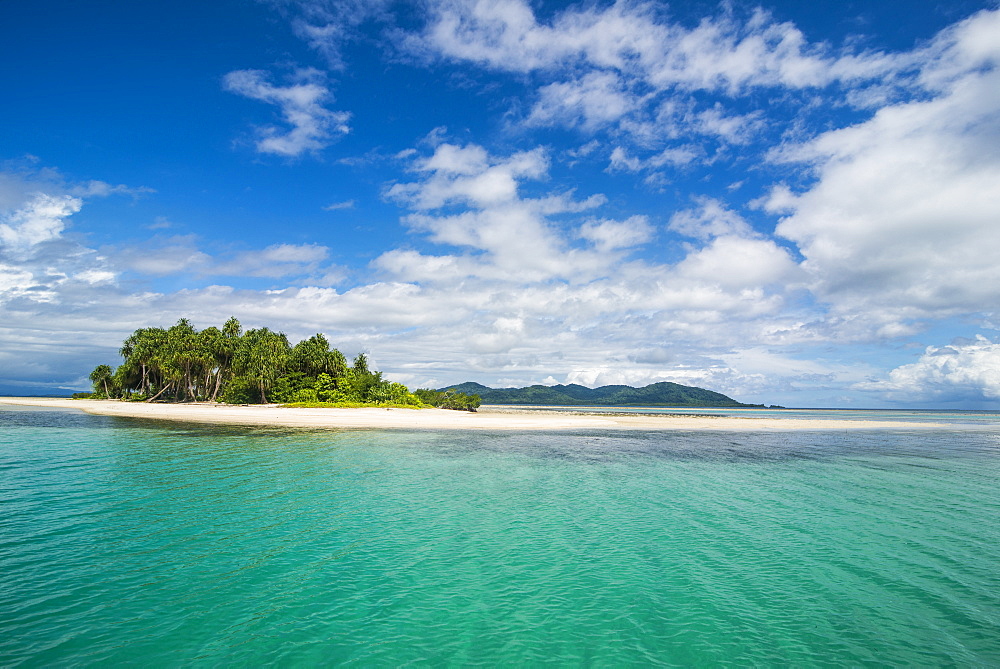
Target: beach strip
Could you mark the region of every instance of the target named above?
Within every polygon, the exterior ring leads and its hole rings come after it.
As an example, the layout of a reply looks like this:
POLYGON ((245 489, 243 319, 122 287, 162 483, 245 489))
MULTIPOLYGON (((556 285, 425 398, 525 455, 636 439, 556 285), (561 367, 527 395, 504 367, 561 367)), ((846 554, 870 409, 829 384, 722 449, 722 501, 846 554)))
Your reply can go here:
POLYGON ((657 415, 614 415, 571 412, 482 408, 478 413, 440 409, 361 408, 287 408, 274 405, 231 405, 208 403, 187 403, 179 404, 42 398, 0 397, 0 404, 78 410, 97 415, 215 424, 322 429, 540 431, 563 430, 735 430, 740 431, 841 430, 882 428, 913 428, 946 427, 942 424, 895 421, 879 421, 844 419, 811 419, 661 414, 657 415))

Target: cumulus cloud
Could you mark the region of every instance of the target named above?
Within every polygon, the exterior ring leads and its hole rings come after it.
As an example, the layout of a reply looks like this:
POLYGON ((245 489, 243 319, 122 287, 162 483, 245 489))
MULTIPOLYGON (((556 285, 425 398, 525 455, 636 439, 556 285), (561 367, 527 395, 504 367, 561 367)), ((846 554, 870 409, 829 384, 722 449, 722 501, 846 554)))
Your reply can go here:
POLYGON ((651 84, 661 87, 678 85, 693 88, 720 89, 734 93, 749 85, 822 86, 836 76, 870 76, 880 68, 845 67, 817 46, 809 45, 800 31, 792 24, 775 21, 760 9, 743 21, 728 13, 705 19, 691 29, 665 19, 651 3, 618 3, 604 7, 586 6, 567 9, 547 24, 539 23, 529 5, 522 0, 502 0, 487 2, 438 2, 431 5, 432 19, 418 45, 452 58, 478 62, 497 69, 527 72, 581 63, 600 68, 638 73, 651 84))
POLYGON ((26 159, 0 164, 0 259, 25 261, 34 255, 44 255, 46 247, 59 246, 71 217, 80 211, 85 201, 116 195, 129 195, 137 197, 156 191, 145 187, 134 187, 122 184, 114 185, 98 180, 75 182, 68 179, 56 169, 38 167, 36 158, 30 156, 26 159))
POLYGON ((270 126, 259 127, 256 147, 259 152, 291 157, 295 157, 307 152, 316 152, 328 146, 336 135, 346 134, 351 130, 347 124, 351 114, 346 112, 329 110, 323 105, 333 97, 323 83, 322 75, 316 69, 299 70, 294 74, 292 83, 286 86, 278 86, 269 82, 267 73, 259 70, 239 70, 228 73, 223 80, 225 89, 231 92, 274 105, 279 108, 287 129, 270 126))
POLYGON ((798 193, 784 186, 776 188, 764 204, 770 212, 787 214, 776 228, 779 235, 798 244, 815 295, 831 304, 833 316, 866 315, 869 336, 905 332, 907 322, 964 313, 1000 311, 1000 270, 995 251, 1000 245, 1000 116, 1000 46, 981 37, 1000 31, 1000 12, 981 12, 939 36, 925 51, 919 78, 926 87, 925 98, 884 106, 870 119, 846 128, 829 131, 806 143, 783 146, 772 155, 775 161, 807 163, 814 171, 815 183, 798 193))
POLYGON ((605 72, 592 72, 575 81, 554 83, 543 86, 539 91, 539 97, 526 121, 527 125, 549 125, 557 122, 569 126, 581 125, 585 130, 593 130, 617 121, 637 107, 640 101, 624 90, 621 80, 616 74, 605 72))
POLYGON ((703 241, 715 237, 727 236, 750 237, 757 236, 751 225, 741 216, 727 207, 724 203, 717 199, 705 197, 695 197, 698 206, 694 209, 682 210, 673 214, 668 225, 669 229, 689 237, 695 238, 703 241))
POLYGON ((547 172, 549 164, 547 152, 543 149, 515 153, 506 159, 497 160, 490 157, 482 146, 475 145, 461 146, 445 143, 437 146, 432 156, 416 161, 413 170, 426 176, 419 182, 395 184, 387 190, 387 196, 418 210, 432 210, 451 204, 461 204, 481 208, 517 200, 517 179, 522 178, 539 178, 547 172))
POLYGON ((735 290, 750 290, 779 284, 785 288, 794 282, 798 275, 798 267, 787 251, 770 240, 726 236, 715 239, 707 246, 688 255, 677 267, 677 273, 684 278, 701 281, 735 290))
MULTIPOLYGON (((599 193, 579 200, 570 192, 554 192, 541 197, 526 197, 521 194, 521 183, 528 181, 543 181, 548 176, 549 162, 548 152, 543 147, 502 157, 490 155, 483 147, 472 144, 464 146, 443 143, 436 146, 431 156, 413 158, 412 171, 420 176, 416 181, 393 184, 386 192, 387 197, 415 211, 402 219, 414 232, 427 234, 431 242, 469 249, 470 254, 461 261, 446 264, 449 271, 463 270, 480 277, 508 275, 527 282, 584 276, 620 258, 620 254, 605 254, 612 246, 600 241, 598 226, 592 225, 579 235, 565 235, 552 217, 587 211, 605 204, 605 197, 599 193), (572 239, 580 237, 591 240, 598 251, 572 248, 572 239)), ((419 267, 441 271, 441 261, 432 259, 417 261, 413 255, 390 253, 376 263, 381 268, 405 268, 409 277, 419 267)), ((638 217, 617 233, 621 239, 630 233, 634 240, 627 245, 639 244, 641 235, 638 217)), ((605 231, 605 241, 610 242, 615 234, 609 226, 605 231)))
POLYGON ((586 221, 580 229, 580 236, 593 243, 599 251, 607 251, 637 246, 648 242, 653 236, 653 228, 648 221, 648 217, 637 215, 622 221, 606 219, 586 221))
POLYGON ((887 393, 890 398, 904 402, 927 401, 943 398, 951 400, 1000 400, 1000 345, 978 334, 974 340, 960 340, 943 347, 928 346, 917 362, 901 366, 890 371, 887 378, 859 383, 854 387, 861 390, 887 393))
MULTIPOLYGON (((456 328, 463 333, 462 343, 452 346, 461 367, 508 379, 537 370, 564 370, 564 379, 616 379, 635 383, 689 378, 692 341, 702 350, 768 341, 775 333, 793 330, 797 322, 783 314, 785 285, 796 281, 797 266, 786 250, 751 230, 744 219, 715 200, 701 199, 697 209, 677 215, 676 227, 702 243, 688 248, 686 258, 673 265, 651 263, 628 258, 654 241, 656 230, 647 217, 597 218, 587 213, 607 203, 598 193, 581 200, 557 192, 533 198, 522 195, 523 182, 545 180, 547 164, 538 153, 497 156, 476 145, 439 144, 430 157, 408 154, 418 180, 391 186, 386 195, 416 211, 403 218, 413 232, 436 244, 458 248, 455 252, 432 255, 409 249, 395 249, 382 254, 372 265, 392 280, 411 284, 407 307, 424 302, 443 319, 441 323, 423 323, 418 331, 406 334, 410 346, 456 328), (629 353, 662 349, 664 341, 677 352, 657 371, 629 353), (481 188, 483 174, 501 173, 492 190, 481 188)), ((739 373, 732 371, 725 389, 750 386, 735 384, 739 373)))

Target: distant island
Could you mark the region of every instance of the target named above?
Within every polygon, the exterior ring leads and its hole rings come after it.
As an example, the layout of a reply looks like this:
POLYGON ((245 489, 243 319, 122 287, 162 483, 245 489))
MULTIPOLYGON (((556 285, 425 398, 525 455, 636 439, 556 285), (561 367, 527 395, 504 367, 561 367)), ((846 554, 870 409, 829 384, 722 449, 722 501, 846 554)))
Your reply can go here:
POLYGON ((535 385, 522 388, 509 388, 493 389, 472 381, 447 388, 458 393, 479 396, 484 404, 572 406, 663 407, 729 408, 759 408, 764 405, 740 403, 723 394, 697 387, 668 382, 658 382, 639 388, 623 385, 608 385, 592 389, 576 384, 547 386, 535 385))

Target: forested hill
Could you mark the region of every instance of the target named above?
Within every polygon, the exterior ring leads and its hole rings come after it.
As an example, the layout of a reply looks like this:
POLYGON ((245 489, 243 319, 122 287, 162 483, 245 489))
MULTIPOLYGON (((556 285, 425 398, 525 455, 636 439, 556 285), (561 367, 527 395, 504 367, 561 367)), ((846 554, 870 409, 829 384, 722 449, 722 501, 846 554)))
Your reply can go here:
POLYGON ((642 406, 685 407, 741 407, 760 406, 740 403, 725 395, 705 389, 668 382, 660 382, 638 388, 622 385, 610 385, 592 389, 576 384, 547 386, 535 385, 523 388, 493 389, 474 382, 468 382, 448 388, 469 395, 479 395, 485 404, 576 406, 609 406, 632 407, 642 406))

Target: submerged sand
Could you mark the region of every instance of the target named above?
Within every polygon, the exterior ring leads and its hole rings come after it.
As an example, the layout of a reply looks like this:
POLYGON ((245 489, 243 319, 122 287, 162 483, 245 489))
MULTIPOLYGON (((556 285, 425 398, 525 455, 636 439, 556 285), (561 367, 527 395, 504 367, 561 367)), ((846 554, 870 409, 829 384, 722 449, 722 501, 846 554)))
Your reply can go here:
POLYGON ((896 421, 877 421, 846 419, 814 419, 661 414, 655 415, 630 415, 528 410, 506 407, 483 407, 477 413, 439 409, 333 408, 286 408, 275 405, 257 406, 239 406, 208 403, 167 404, 134 402, 37 398, 0 398, 0 404, 81 410, 90 414, 215 424, 326 429, 474 430, 576 430, 599 429, 624 430, 763 430, 767 431, 935 427, 944 427, 939 424, 896 421))

